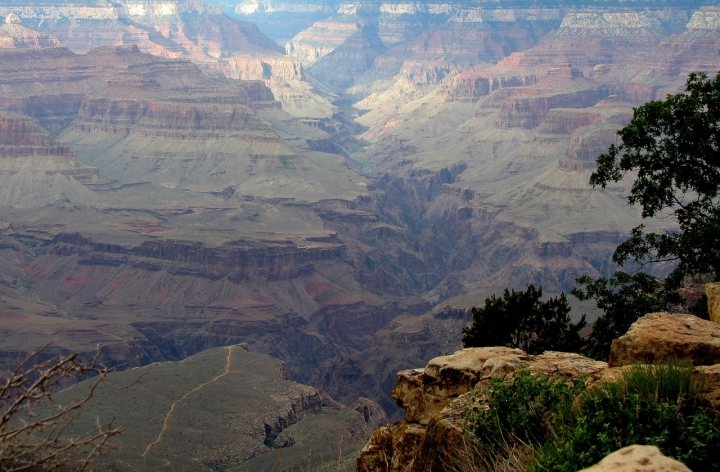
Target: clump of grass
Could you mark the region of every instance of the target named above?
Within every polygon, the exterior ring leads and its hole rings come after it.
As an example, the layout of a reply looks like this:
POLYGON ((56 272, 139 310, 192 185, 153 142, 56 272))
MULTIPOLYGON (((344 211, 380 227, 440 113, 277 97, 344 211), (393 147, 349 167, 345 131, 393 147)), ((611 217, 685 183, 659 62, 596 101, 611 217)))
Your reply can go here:
POLYGON ((544 446, 529 469, 533 471, 573 472, 596 463, 613 451, 632 444, 655 445, 666 455, 682 462, 696 472, 703 471, 720 470, 720 421, 704 398, 704 380, 696 378, 692 365, 675 362, 664 364, 632 367, 617 381, 587 390, 576 399, 571 415, 565 418, 565 423, 558 426, 556 436, 544 446))
POLYGON ((672 362, 658 365, 631 367, 619 380, 587 389, 583 381, 571 382, 564 379, 552 379, 544 375, 532 375, 521 368, 512 382, 493 381, 486 394, 485 408, 479 406, 465 414, 466 429, 476 439, 474 449, 480 458, 479 463, 501 464, 508 451, 533 451, 525 455, 524 471, 574 472, 594 464, 613 451, 632 444, 655 445, 666 455, 684 463, 696 472, 720 469, 720 420, 704 398, 704 380, 696 376, 692 365, 672 362))
POLYGON ((546 441, 552 433, 555 417, 562 414, 577 396, 585 389, 584 382, 571 383, 562 379, 555 379, 542 375, 533 375, 521 366, 512 382, 506 383, 497 378, 491 379, 491 384, 485 393, 488 397, 486 408, 478 406, 465 414, 467 428, 484 444, 493 445, 500 443, 540 443, 546 441))

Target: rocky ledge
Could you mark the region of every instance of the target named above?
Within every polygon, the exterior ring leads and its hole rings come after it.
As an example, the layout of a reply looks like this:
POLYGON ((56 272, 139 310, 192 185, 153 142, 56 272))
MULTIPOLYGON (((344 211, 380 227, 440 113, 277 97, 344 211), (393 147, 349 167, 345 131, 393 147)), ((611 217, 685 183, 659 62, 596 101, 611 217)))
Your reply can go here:
MULTIPOLYGON (((688 314, 652 313, 638 320, 624 336, 613 342, 610 364, 593 360, 577 354, 548 351, 540 355, 532 356, 519 349, 500 347, 466 348, 449 355, 432 359, 424 369, 405 370, 400 372, 391 395, 405 412, 404 419, 375 431, 357 459, 357 471, 442 471, 452 464, 458 445, 464 443, 462 421, 464 412, 475 404, 494 376, 511 381, 520 363, 532 374, 543 374, 575 380, 584 375, 590 384, 614 379, 622 372, 623 366, 676 359, 691 361, 698 372, 704 374, 711 402, 717 408, 720 404, 720 361, 720 325, 688 314)), ((641 449, 623 450, 608 457, 592 470, 688 470, 675 467, 674 461, 666 462, 659 452, 645 450, 645 446, 632 446, 641 449), (632 468, 638 460, 641 464, 662 463, 664 469, 632 468)))

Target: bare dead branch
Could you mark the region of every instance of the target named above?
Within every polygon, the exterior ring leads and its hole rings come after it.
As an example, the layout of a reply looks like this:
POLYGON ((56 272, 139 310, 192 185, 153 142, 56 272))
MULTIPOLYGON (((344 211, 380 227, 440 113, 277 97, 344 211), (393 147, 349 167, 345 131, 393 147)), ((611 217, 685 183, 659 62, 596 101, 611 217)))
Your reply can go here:
MULTIPOLYGON (((94 428, 74 436, 68 434, 68 428, 79 415, 84 407, 96 393, 99 386, 106 381, 108 374, 116 370, 107 368, 100 362, 103 348, 99 346, 94 356, 89 362, 81 362, 78 353, 61 354, 37 363, 48 344, 20 362, 15 370, 8 373, 6 378, 0 381, 0 472, 16 472, 32 470, 46 470, 62 468, 72 470, 86 470, 92 458, 102 453, 108 446, 109 439, 122 433, 123 428, 114 426, 112 421, 106 425, 101 424, 98 419, 94 428), (79 398, 64 406, 56 403, 52 394, 68 381, 75 382, 87 378, 92 378, 87 391, 79 398)), ((131 383, 120 387, 111 385, 115 389, 124 389, 140 381, 146 371, 131 383)))

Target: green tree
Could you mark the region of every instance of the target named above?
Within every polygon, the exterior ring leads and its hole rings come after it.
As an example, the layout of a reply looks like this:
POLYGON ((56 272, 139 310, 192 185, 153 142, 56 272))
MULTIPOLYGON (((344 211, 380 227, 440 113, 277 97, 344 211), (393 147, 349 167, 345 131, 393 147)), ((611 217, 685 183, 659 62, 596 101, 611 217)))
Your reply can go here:
POLYGON ((537 289, 531 283, 525 291, 505 290, 501 298, 493 296, 485 300, 485 307, 480 309, 473 307, 473 324, 463 329, 463 343, 465 347, 504 346, 523 349, 530 354, 536 354, 549 350, 557 350, 571 352, 577 352, 583 344, 579 331, 586 326, 585 317, 575 324, 571 323, 569 315, 570 309, 565 294, 552 298, 545 302, 541 301, 542 295, 542 287, 537 289))
POLYGON ((720 203, 718 196, 720 189, 720 73, 712 80, 702 73, 694 73, 689 76, 684 94, 670 95, 663 101, 652 101, 635 109, 634 116, 628 125, 619 132, 623 143, 618 146, 612 145, 607 153, 597 157, 598 169, 591 175, 590 184, 606 187, 607 183, 621 181, 629 172, 636 172, 637 176, 627 199, 630 205, 639 204, 642 208, 642 217, 671 216, 677 224, 676 228, 657 233, 645 231, 644 224, 634 228, 629 239, 618 246, 612 259, 620 265, 631 259, 641 264, 672 261, 678 264, 665 282, 671 287, 678 287, 686 276, 709 275, 715 279, 720 272, 720 203))
POLYGON ((596 320, 583 352, 590 357, 600 360, 608 360, 612 341, 626 333, 632 323, 649 312, 667 311, 668 297, 658 296, 662 291, 662 287, 658 279, 650 275, 640 272, 631 275, 624 272, 619 271, 609 278, 600 277, 596 281, 586 275, 579 278, 575 281, 585 289, 575 287, 570 293, 580 300, 594 300, 598 308, 604 310, 604 315, 596 320))

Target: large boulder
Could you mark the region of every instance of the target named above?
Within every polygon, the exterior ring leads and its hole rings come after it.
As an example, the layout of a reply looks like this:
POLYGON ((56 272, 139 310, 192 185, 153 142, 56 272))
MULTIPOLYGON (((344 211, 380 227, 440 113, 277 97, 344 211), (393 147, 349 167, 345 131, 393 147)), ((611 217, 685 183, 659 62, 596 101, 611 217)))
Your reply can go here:
POLYGON ((595 465, 580 472, 692 472, 687 466, 671 458, 664 456, 656 446, 636 445, 632 445, 621 449, 605 457, 602 461, 595 465))
POLYGON ((405 409, 405 419, 410 422, 427 425, 432 417, 441 411, 457 396, 469 392, 484 378, 514 370, 514 366, 527 358, 527 354, 522 350, 503 347, 488 347, 484 348, 468 348, 460 350, 453 354, 432 359, 424 369, 405 370, 398 373, 398 378, 391 394, 399 406, 405 409))
POLYGON ((720 325, 688 314, 651 313, 641 318, 633 324, 625 335, 612 342, 609 364, 611 368, 635 364, 650 364, 677 359, 690 361, 694 365, 711 365, 720 363, 720 325))
POLYGON ((705 285, 706 290, 706 294, 708 301, 708 308, 710 316, 711 321, 716 323, 720 323, 720 283, 709 283, 705 285))

